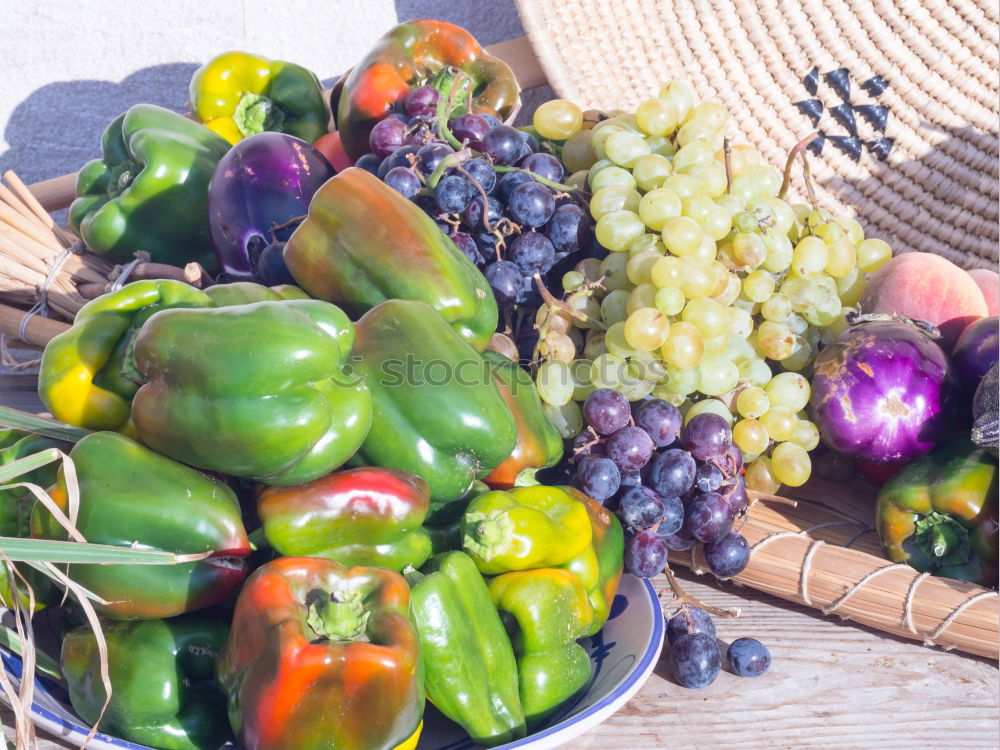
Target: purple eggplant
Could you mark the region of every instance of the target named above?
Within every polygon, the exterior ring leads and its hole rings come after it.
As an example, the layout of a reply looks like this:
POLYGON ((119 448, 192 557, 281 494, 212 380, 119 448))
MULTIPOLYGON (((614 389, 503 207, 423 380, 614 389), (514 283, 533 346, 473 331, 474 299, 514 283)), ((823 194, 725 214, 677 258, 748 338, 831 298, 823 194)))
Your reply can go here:
POLYGON ((236 278, 251 277, 254 257, 267 246, 287 239, 295 227, 294 217, 305 217, 312 195, 336 172, 328 160, 316 149, 305 141, 283 133, 263 132, 240 141, 220 160, 209 186, 208 203, 211 230, 217 256, 225 272, 236 278))
POLYGON ((981 380, 1000 356, 1000 319, 996 316, 982 318, 966 327, 959 337, 952 352, 952 361, 957 378, 963 387, 970 395, 974 393, 981 380))
POLYGON ((811 411, 824 443, 834 450, 873 463, 897 463, 909 461, 930 451, 948 428, 951 415, 954 385, 948 358, 928 332, 910 322, 898 320, 867 320, 849 328, 832 344, 824 349, 815 360, 812 384, 811 411))

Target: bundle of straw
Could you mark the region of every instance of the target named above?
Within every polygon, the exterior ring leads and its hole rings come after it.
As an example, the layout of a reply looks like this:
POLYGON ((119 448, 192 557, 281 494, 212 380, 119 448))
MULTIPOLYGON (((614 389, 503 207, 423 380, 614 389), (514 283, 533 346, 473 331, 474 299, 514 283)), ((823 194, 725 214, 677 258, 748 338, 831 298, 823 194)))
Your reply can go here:
POLYGON ((51 315, 70 321, 88 300, 80 292, 79 287, 86 284, 106 284, 113 265, 85 249, 72 233, 58 226, 15 173, 7 171, 0 182, 0 301, 14 306, 31 309, 31 314, 51 315))
MULTIPOLYGON (((972 583, 935 577, 884 559, 872 526, 875 488, 860 478, 849 483, 834 483, 815 478, 796 491, 796 502, 751 492, 757 498, 739 531, 752 546, 749 565, 731 580, 798 603, 903 637, 996 659, 1000 656, 1000 621, 997 592, 972 583)), ((670 553, 670 562, 688 566, 697 573, 708 572, 701 550, 670 553)))

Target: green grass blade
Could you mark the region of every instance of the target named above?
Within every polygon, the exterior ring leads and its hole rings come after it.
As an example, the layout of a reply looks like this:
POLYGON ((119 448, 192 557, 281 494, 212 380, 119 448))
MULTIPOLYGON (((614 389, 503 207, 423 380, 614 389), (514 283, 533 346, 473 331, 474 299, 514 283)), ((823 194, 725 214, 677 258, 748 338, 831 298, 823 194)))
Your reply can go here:
POLYGON ((84 428, 74 427, 50 418, 27 413, 10 407, 0 406, 0 426, 22 429, 32 433, 74 443, 92 432, 84 428))
POLYGON ((196 561, 208 557, 212 553, 196 554, 178 554, 157 550, 98 544, 36 539, 23 539, 8 537, 0 537, 0 549, 13 561, 88 564, 125 564, 170 565, 196 561))

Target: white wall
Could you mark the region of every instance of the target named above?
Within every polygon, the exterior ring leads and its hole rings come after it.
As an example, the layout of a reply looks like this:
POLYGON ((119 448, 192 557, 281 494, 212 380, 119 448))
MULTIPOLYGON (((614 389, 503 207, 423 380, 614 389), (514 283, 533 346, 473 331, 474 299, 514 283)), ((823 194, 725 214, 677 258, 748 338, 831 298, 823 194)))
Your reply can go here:
POLYGON ((485 45, 524 34, 512 0, 160 0, 0 0, 0 172, 13 168, 28 183, 75 171, 84 162, 99 155, 99 138, 107 123, 134 103, 149 102, 177 110, 185 108, 189 76, 201 64, 223 51, 237 49, 303 64, 328 82, 354 63, 384 32, 399 21, 423 17, 444 19, 466 27, 485 45))

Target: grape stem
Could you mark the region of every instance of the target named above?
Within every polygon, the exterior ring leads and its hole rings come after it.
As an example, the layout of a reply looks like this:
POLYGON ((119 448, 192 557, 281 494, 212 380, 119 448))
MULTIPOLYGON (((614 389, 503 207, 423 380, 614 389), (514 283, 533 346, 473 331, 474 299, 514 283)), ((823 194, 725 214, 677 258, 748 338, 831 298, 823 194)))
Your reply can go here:
POLYGON ((435 118, 438 124, 438 132, 455 150, 463 150, 464 144, 457 139, 448 127, 448 120, 454 104, 456 95, 462 82, 469 77, 465 72, 457 68, 451 68, 449 72, 454 71, 448 97, 439 97, 435 113, 435 118))
POLYGON ((725 170, 727 183, 726 194, 732 195, 733 177, 732 167, 731 148, 730 143, 728 138, 724 138, 723 142, 724 160, 725 170))
POLYGON ((567 302, 558 299, 552 295, 550 291, 546 288, 539 272, 536 271, 533 275, 533 279, 541 297, 549 307, 553 307, 563 311, 575 318, 582 321, 588 321, 589 317, 584 313, 571 306, 567 302))
POLYGON ((790 498, 750 489, 746 489, 751 505, 756 502, 770 502, 788 505, 792 507, 797 507, 797 501, 790 498))
POLYGON ((792 168, 795 160, 806 148, 811 143, 819 136, 819 132, 814 132, 793 146, 788 155, 783 175, 783 180, 777 197, 784 200, 790 187, 792 168))
POLYGON ((547 179, 528 169, 519 167, 505 166, 494 165, 494 171, 498 173, 521 172, 529 175, 536 181, 554 190, 565 192, 574 192, 579 189, 573 186, 560 183, 547 179))
MULTIPOLYGON (((739 617, 740 613, 740 609, 730 609, 720 608, 705 604, 696 598, 686 593, 680 585, 675 576, 669 564, 666 564, 663 571, 667 578, 670 589, 673 595, 672 602, 698 607, 712 614, 722 617, 739 617)), ((662 590, 659 594, 664 595, 667 590, 662 590)))
POLYGON ((812 181, 811 170, 810 164, 806 153, 803 151, 801 155, 803 163, 803 176, 807 194, 810 204, 814 210, 818 211, 819 207, 817 198, 812 181))
POLYGON ((279 224, 275 224, 269 228, 269 232, 271 233, 272 241, 276 241, 275 234, 279 231, 290 227, 306 219, 307 215, 292 216, 289 220, 279 224))

